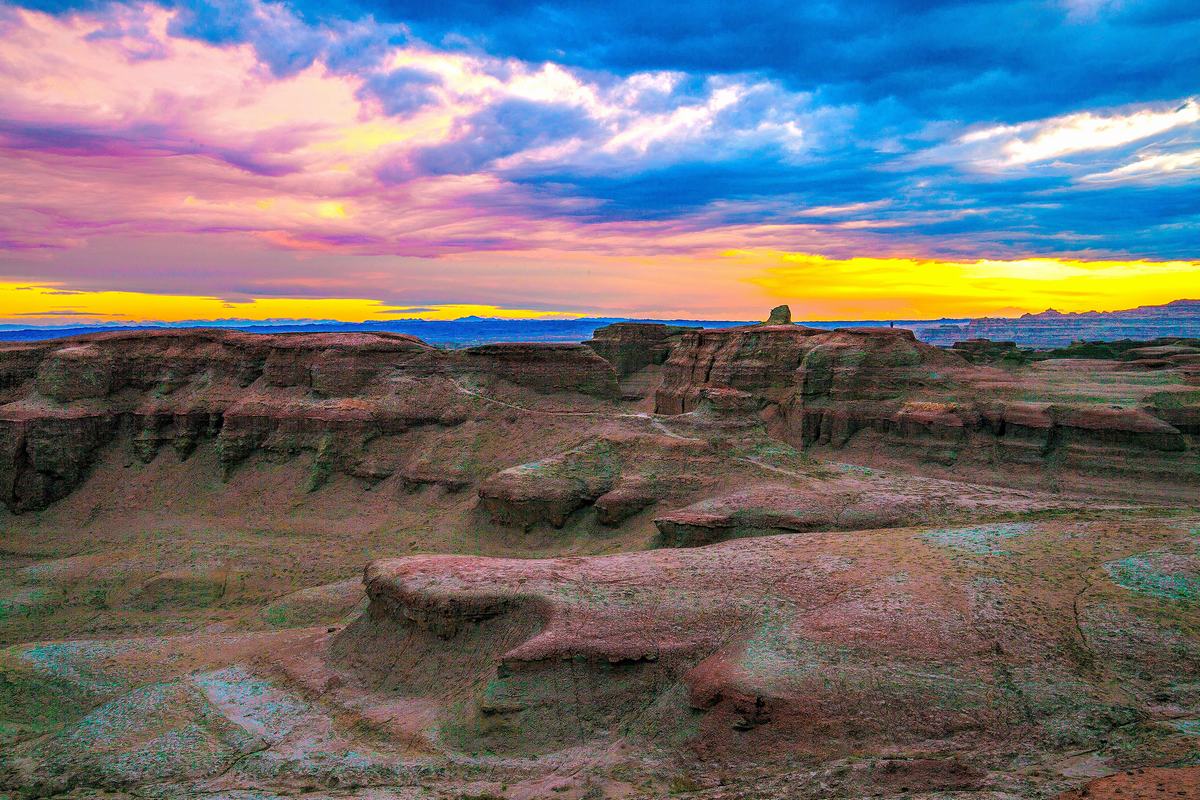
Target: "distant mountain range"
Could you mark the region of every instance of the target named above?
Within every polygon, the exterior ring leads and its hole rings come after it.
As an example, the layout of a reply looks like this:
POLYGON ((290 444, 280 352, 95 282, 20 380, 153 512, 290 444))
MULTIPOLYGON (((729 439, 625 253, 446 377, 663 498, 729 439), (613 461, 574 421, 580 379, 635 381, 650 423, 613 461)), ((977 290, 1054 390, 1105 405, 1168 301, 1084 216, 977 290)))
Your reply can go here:
MULTIPOLYGON (((642 320, 623 317, 519 320, 475 317, 467 317, 452 321, 398 320, 358 323, 314 320, 275 320, 264 322, 241 320, 198 321, 128 325, 111 324, 25 327, 0 324, 0 341, 23 341, 44 340, 99 332, 140 330, 167 327, 220 327, 255 333, 383 331, 409 334, 443 347, 461 347, 492 342, 576 342, 590 339, 597 328, 620 321, 654 322, 712 328, 749 324, 755 321, 719 320, 642 320)), ((841 321, 805 322, 801 324, 824 328, 884 326, 891 325, 912 329, 919 339, 946 347, 957 341, 986 338, 996 341, 1013 341, 1024 347, 1054 347, 1077 341, 1147 340, 1165 336, 1200 337, 1200 300, 1179 300, 1162 305, 1107 312, 1062 313, 1052 309, 1015 318, 841 321)))
MULTIPOLYGON (((183 323, 150 323, 142 325, 89 325, 22 327, 0 325, 0 341, 27 341, 51 339, 100 332, 141 330, 168 327, 216 327, 259 333, 369 331, 402 333, 416 336, 427 342, 444 347, 463 347, 492 342, 577 342, 589 339, 597 328, 617 322, 659 322, 675 325, 718 328, 749 324, 756 321, 718 320, 657 320, 616 317, 608 318, 546 319, 520 320, 474 317, 466 317, 452 321, 398 320, 359 323, 328 321, 282 320, 261 323, 242 320, 194 321, 183 323)), ((820 328, 886 326, 892 321, 876 320, 872 321, 837 321, 804 323, 820 328)), ((928 328, 962 322, 967 320, 939 320, 933 321, 895 320, 895 326, 912 328, 920 334, 928 328)))
POLYGON ((1107 312, 1062 313, 1053 309, 1016 318, 981 318, 937 325, 917 334, 931 344, 948 345, 968 339, 989 339, 995 341, 1013 341, 1024 347, 1053 347, 1067 345, 1076 341, 1113 341, 1122 339, 1145 340, 1171 336, 1200 337, 1200 300, 1177 300, 1166 304, 1107 312))

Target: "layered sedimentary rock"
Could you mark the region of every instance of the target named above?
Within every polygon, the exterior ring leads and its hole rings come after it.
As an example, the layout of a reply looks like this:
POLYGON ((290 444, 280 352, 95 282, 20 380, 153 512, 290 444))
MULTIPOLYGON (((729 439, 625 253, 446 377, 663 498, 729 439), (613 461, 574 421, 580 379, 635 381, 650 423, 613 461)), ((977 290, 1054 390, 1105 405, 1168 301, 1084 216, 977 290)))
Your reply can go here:
MULTIPOLYGON (((685 792, 718 798, 1001 797, 1088 797, 1193 796, 1196 735, 1200 638, 1195 623, 1200 548, 1194 518, 1128 515, 1104 521, 1069 518, 759 538, 705 547, 551 559, 424 556, 376 561, 366 569, 366 613, 353 610, 361 596, 347 580, 275 596, 249 618, 224 616, 236 629, 28 641, 0 651, 0 790, 27 796, 285 797, 372 793, 405 797, 666 797, 685 792)), ((169 622, 235 584, 237 571, 192 564, 184 571, 166 570, 127 596, 141 622, 156 611, 169 622)), ((125 562, 114 553, 38 563, 20 571, 43 581, 92 575, 125 562)), ((232 609, 207 604, 206 624, 232 609)))
POLYGON ((596 329, 591 340, 584 343, 614 366, 619 378, 625 378, 648 366, 661 364, 665 362, 671 350, 684 332, 697 329, 658 323, 644 323, 624 322, 609 325, 596 329))
POLYGON ((1129 360, 1053 359, 994 370, 920 344, 902 330, 812 331, 778 317, 773 324, 672 334, 617 331, 641 376, 663 377, 658 414, 614 399, 617 371, 589 347, 492 346, 448 353, 403 336, 263 337, 198 331, 94 338, 0 349, 0 480, 11 507, 30 508, 83 487, 46 512, 3 519, 0 601, 0 790, 35 796, 257 797, 314 796, 601 798, 1053 797, 1092 781, 1080 797, 1192 791, 1199 719, 1200 520, 1195 513, 1200 393, 1182 384, 1189 344, 1131 346, 1129 360), (1121 475, 1138 502, 1114 502, 1100 479, 1073 497, 1054 491, 1064 470, 1121 475), (1178 502, 1149 506, 1164 486, 1178 502))
POLYGON ((1198 651, 1194 635, 1169 635, 1170 620, 1139 611, 1139 593, 1156 589, 1149 571, 1180 568, 1166 553, 1194 553, 1194 544, 1182 529, 1138 524, 1118 532, 1088 527, 1086 561, 1111 562, 1115 582, 1074 570, 1080 553, 1061 546, 1061 536, 1079 537, 1078 522, 1000 524, 826 536, 793 535, 603 557, 536 560, 438 556, 376 561, 365 571, 369 613, 338 636, 334 657, 366 684, 410 704, 442 703, 444 745, 526 756, 620 736, 667 744, 678 730, 687 730, 691 747, 724 763, 870 750, 880 743, 926 747, 934 740, 954 741, 958 753, 1014 740, 1038 753, 1049 747, 1080 750, 1146 715, 1140 708, 1194 700, 1192 687, 1159 683, 1198 651), (1143 640, 1143 662, 1130 651, 1096 664, 1114 641, 1143 640), (1120 697, 1109 692, 1111 679, 1126 681, 1120 697), (1164 553, 1152 562, 1134 552, 1164 553))
POLYGON ((792 484, 764 483, 702 500, 654 517, 664 546, 693 547, 739 538, 797 532, 878 529, 939 522, 962 524, 973 519, 1054 510, 1059 506, 1047 495, 944 481, 851 471, 824 479, 792 484))
POLYGON ((792 324, 792 317, 790 307, 786 304, 772 308, 764 325, 788 325, 792 324))
POLYGON ((956 342, 952 345, 951 350, 974 364, 993 364, 1006 360, 1019 359, 1021 354, 1014 341, 994 341, 986 339, 972 339, 956 342))
POLYGON ((482 482, 479 489, 481 505, 495 523, 529 529, 540 524, 561 528, 575 512, 594 506, 599 523, 614 526, 660 500, 676 498, 712 482, 712 475, 720 471, 719 452, 708 440, 648 433, 610 435, 594 438, 570 450, 498 472, 482 482))
POLYGON ((542 392, 574 392, 602 397, 615 398, 618 394, 617 380, 611 367, 591 349, 581 344, 535 344, 514 343, 482 345, 459 351, 462 363, 474 370, 499 376, 516 384, 542 392))
POLYGON ((1025 347, 1051 347, 1068 345, 1078 341, 1133 339, 1142 340, 1163 336, 1200 336, 1200 300, 1179 300, 1162 305, 1108 312, 1063 313, 1052 309, 1036 314, 1025 314, 1017 318, 978 318, 965 323, 932 327, 923 332, 923 338, 932 344, 949 345, 959 341, 974 339, 1013 340, 1025 347))
MULTIPOLYGON (((497 410, 480 402, 470 387, 500 383, 538 393, 571 392, 602 400, 617 395, 616 376, 609 364, 581 345, 492 345, 460 351, 441 351, 414 338, 397 334, 256 335, 231 332, 184 330, 92 335, 74 340, 3 346, 0 356, 0 498, 11 510, 37 509, 66 495, 81 481, 99 450, 119 436, 127 438, 136 457, 149 462, 166 445, 186 458, 201 440, 214 442, 226 472, 256 452, 285 459, 306 451, 314 457, 311 481, 314 489, 336 470, 375 479, 401 468, 395 457, 381 460, 369 450, 373 441, 428 426, 451 428, 497 410)), ((407 465, 415 481, 429 476, 431 461, 407 465)))
POLYGON ((665 365, 663 384, 656 394, 656 411, 669 415, 694 410, 707 389, 728 388, 751 394, 764 403, 785 404, 796 398, 839 401, 898 399, 917 390, 947 387, 951 384, 939 371, 965 366, 960 358, 916 341, 911 331, 900 329, 859 328, 829 331, 790 325, 786 326, 752 326, 685 333, 665 365))
POLYGON ((796 446, 859 446, 904 454, 948 466, 959 462, 1064 466, 1082 471, 1139 473, 1184 483, 1200 480, 1192 429, 1197 398, 1185 391, 1169 391, 1145 407, 1109 407, 1093 403, 1041 402, 1000 398, 1019 393, 1019 385, 1006 373, 973 367, 958 355, 917 341, 908 330, 867 328, 827 331, 795 326, 752 326, 685 333, 665 364, 663 381, 656 395, 656 410, 663 414, 679 414, 711 407, 713 398, 735 391, 752 412, 755 408, 773 434, 796 446))

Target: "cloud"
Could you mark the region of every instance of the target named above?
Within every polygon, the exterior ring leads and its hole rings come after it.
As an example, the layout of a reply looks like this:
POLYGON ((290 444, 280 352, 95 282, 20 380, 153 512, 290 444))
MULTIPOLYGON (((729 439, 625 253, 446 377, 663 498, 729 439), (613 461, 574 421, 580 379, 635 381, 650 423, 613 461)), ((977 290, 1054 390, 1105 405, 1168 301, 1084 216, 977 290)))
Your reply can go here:
POLYGON ((625 75, 660 70, 697 74, 763 73, 798 91, 825 90, 840 99, 850 98, 870 104, 895 96, 922 118, 1012 121, 1048 116, 1068 109, 1179 97, 1193 91, 1200 58, 1192 44, 1200 37, 1200 17, 1190 0, 1147 0, 1135 3, 1062 3, 1027 0, 982 3, 881 0, 830 5, 769 0, 748 0, 735 6, 716 0, 697 0, 683 10, 675 5, 614 0, 605 4, 575 0, 550 4, 528 0, 451 0, 435 3, 360 1, 341 4, 342 15, 372 14, 373 18, 401 22, 426 41, 470 52, 484 51, 536 63, 545 61, 625 75))
POLYGON ((430 89, 441 84, 439 77, 419 69, 402 67, 384 72, 373 74, 367 77, 357 96, 361 99, 369 96, 378 99, 384 113, 390 116, 405 116, 437 101, 436 94, 430 89))
MULTIPOLYGON (((578 110, 568 106, 517 99, 508 99, 491 105, 459 121, 447 142, 422 148, 407 155, 409 169, 401 172, 403 176, 465 175, 480 172, 497 160, 529 150, 535 150, 587 133, 590 126, 588 118, 578 110)), ((385 168, 384 175, 394 177, 398 175, 396 171, 385 168)))
POLYGON ((956 143, 960 145, 982 145, 993 155, 975 163, 1000 167, 1010 167, 1034 163, 1082 152, 1114 149, 1158 135, 1179 127, 1196 125, 1200 120, 1200 101, 1190 97, 1173 109, 1145 108, 1132 109, 1124 113, 1098 114, 1087 112, 1013 126, 1000 126, 974 131, 959 137, 956 143))
POLYGON ((12 312, 10 316, 21 317, 86 317, 90 318, 103 317, 116 317, 125 316, 124 314, 116 313, 109 313, 70 309, 51 309, 53 310, 22 312, 12 312))
POLYGON ((1187 75, 1200 73, 1197 11, 1184 3, 889 2, 829 6, 759 1, 734 7, 706 0, 688 6, 447 0, 436 4, 315 4, 233 0, 172 0, 163 4, 63 3, 40 13, 6 5, 0 19, 0 275, 61 280, 73 290, 124 288, 212 297, 404 298, 404 304, 439 299, 561 310, 585 291, 600 308, 662 310, 681 284, 696 289, 696 308, 720 309, 729 285, 727 250, 815 253, 844 260, 859 255, 948 259, 1187 259, 1195 257, 1200 201, 1194 188, 1200 109, 1187 75), (693 272, 725 290, 700 289, 693 272))
POLYGON ((1166 181, 1184 181, 1193 180, 1200 176, 1200 149, 1182 151, 1148 154, 1139 154, 1133 161, 1105 171, 1088 174, 1079 179, 1084 183, 1099 184, 1137 183, 1158 183, 1166 181))

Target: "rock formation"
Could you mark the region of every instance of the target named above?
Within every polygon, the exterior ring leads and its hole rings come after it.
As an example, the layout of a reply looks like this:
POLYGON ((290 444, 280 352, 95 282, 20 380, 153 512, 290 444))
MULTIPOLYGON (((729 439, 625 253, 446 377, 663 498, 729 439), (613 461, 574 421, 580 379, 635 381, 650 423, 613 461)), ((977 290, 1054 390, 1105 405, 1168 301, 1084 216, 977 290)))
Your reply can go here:
POLYGON ((596 329, 591 340, 584 343, 612 365, 620 378, 626 378, 647 366, 663 364, 683 332, 696 329, 657 323, 645 323, 625 322, 612 324, 596 329))
POLYGON ((958 341, 976 339, 1013 340, 1023 347, 1036 347, 1040 348, 1065 346, 1077 341, 1130 339, 1143 340, 1166 336, 1200 337, 1200 300, 1179 300, 1160 306, 1144 306, 1133 309, 1105 312, 1062 313, 1052 309, 1036 314, 1026 314, 1016 318, 979 318, 960 324, 950 324, 926 328, 922 337, 931 344, 950 345, 958 341))
POLYGON ((710 476, 721 469, 721 454, 710 440, 657 433, 603 435, 565 452, 500 471, 483 481, 479 489, 482 507, 496 523, 529 529, 540 524, 561 528, 576 511, 595 506, 597 520, 603 525, 618 525, 631 516, 661 501, 677 500, 714 483, 710 476))
POLYGON ((1032 466, 1048 464, 1093 473, 1106 471, 1139 473, 1157 480, 1196 482, 1198 451, 1190 436, 1192 411, 1173 411, 1165 405, 1193 409, 1198 401, 1187 392, 1168 392, 1164 399, 1144 407, 1107 408, 1093 405, 1003 399, 991 388, 1001 379, 996 373, 973 369, 963 357, 917 341, 908 330, 861 328, 828 331, 797 326, 779 328, 747 327, 686 332, 665 364, 663 381, 656 395, 656 411, 661 414, 682 414, 706 407, 715 392, 737 391, 776 436, 796 446, 864 447, 879 452, 907 453, 928 462, 952 465, 961 463, 1032 466))
POLYGON ((377 478, 400 469, 398 463, 384 469, 368 451, 372 442, 426 426, 450 427, 497 411, 476 399, 470 386, 499 382, 538 393, 582 394, 602 401, 617 396, 616 376, 609 364, 582 345, 490 345, 457 351, 440 351, 414 338, 397 334, 256 335, 209 330, 94 335, 64 343, 19 344, 0 347, 0 400, 0 498, 10 509, 38 509, 70 492, 84 476, 97 451, 120 434, 128 438, 137 457, 148 462, 166 444, 186 458, 202 439, 215 442, 222 467, 228 472, 253 453, 269 453, 284 459, 302 452, 314 453, 313 486, 337 471, 377 478))
POLYGON ((944 352, 895 329, 815 330, 774 314, 770 323, 709 330, 623 324, 601 329, 588 345, 495 344, 447 352, 408 336, 374 334, 264 336, 204 330, 111 334, 0 348, 0 793, 23 797, 308 798, 706 798, 714 800, 1121 797, 1194 795, 1200 714, 1198 451, 1200 392, 1188 384, 1198 355, 1187 341, 1141 343, 1009 359, 982 342, 944 352))
MULTIPOLYGON (((447 689, 472 698, 465 706, 450 703, 454 747, 526 756, 604 740, 615 732, 661 744, 688 718, 701 752, 724 763, 752 757, 759 766, 794 753, 827 755, 880 742, 917 744, 931 738, 967 743, 998 742, 1019 729, 1025 746, 1050 746, 1066 725, 1078 746, 1106 735, 1111 719, 1136 719, 1101 684, 1081 677, 1078 652, 1060 643, 1121 630, 1104 606, 1125 607, 1137 601, 1115 588, 1072 606, 1080 580, 1035 582, 1024 595, 1009 562, 1048 575, 1070 556, 1040 549, 1065 523, 1014 523, 864 536, 779 536, 690 549, 539 561, 442 556, 372 562, 365 576, 369 612, 340 635, 334 651, 342 667, 361 672, 366 684, 410 697, 439 701, 447 689), (1004 695, 1005 675, 1020 674, 1026 693, 1050 703, 1038 717, 1027 717, 1020 698, 1004 695), (965 575, 946 570, 941 554, 971 557, 965 575), (441 664, 438 684, 427 684, 422 659, 441 664)), ((1156 652, 1175 666, 1161 663, 1137 677, 1136 655, 1112 666, 1130 682, 1133 701, 1150 703, 1157 670, 1173 670, 1184 656, 1156 652)), ((1155 541, 1154 524, 1130 528, 1131 541, 1103 533, 1096 552, 1101 561, 1155 541)))
POLYGON ((849 473, 810 482, 806 485, 761 483, 728 494, 712 497, 654 517, 664 546, 693 547, 739 538, 797 532, 883 529, 939 521, 947 523, 1012 514, 1054 510, 1059 505, 1050 497, 990 487, 986 489, 935 480, 849 473))
POLYGON ((764 324, 768 326, 783 325, 788 325, 792 324, 792 319, 790 307, 784 304, 771 309, 768 318, 764 324))

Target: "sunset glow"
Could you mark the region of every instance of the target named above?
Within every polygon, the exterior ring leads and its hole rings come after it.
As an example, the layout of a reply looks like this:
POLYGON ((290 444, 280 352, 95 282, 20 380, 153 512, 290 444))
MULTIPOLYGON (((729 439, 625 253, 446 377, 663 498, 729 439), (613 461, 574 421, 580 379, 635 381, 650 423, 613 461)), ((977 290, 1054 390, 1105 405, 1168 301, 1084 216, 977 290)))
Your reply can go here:
MULTIPOLYGON (((1042 92, 1043 98, 987 110, 963 94, 973 82, 998 80, 986 64, 968 65, 938 98, 911 86, 869 87, 870 53, 842 52, 844 75, 821 63, 777 64, 746 41, 747 63, 736 69, 707 62, 714 54, 600 56, 587 49, 534 52, 504 30, 448 31, 433 17, 412 22, 352 10, 318 17, 290 5, 250 0, 240 5, 91 4, 46 11, 0 4, 0 317, 6 322, 312 318, 345 320, 562 315, 755 319, 765 304, 787 300, 805 319, 924 318, 1062 310, 1116 309, 1200 295, 1200 98, 1177 82, 1145 78, 1154 68, 1132 59, 1120 90, 1090 86, 1081 72, 1070 104, 1051 95, 1036 71, 1014 74, 1006 91, 1042 92)), ((1047 37, 1099 42, 1126 24, 1116 9, 1045 9, 1047 37)))

